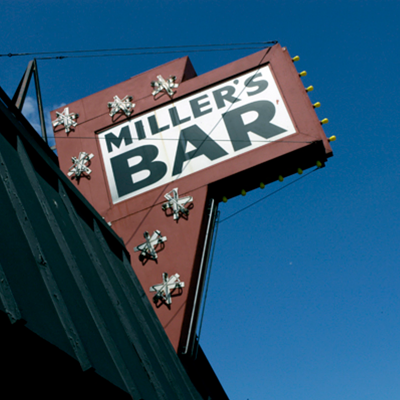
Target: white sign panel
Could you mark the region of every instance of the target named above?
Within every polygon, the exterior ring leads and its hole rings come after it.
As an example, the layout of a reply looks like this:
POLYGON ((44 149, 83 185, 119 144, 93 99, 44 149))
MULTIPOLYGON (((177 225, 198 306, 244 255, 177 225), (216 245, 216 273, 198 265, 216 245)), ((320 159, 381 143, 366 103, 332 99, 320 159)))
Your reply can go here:
POLYGON ((257 70, 250 72, 170 104, 106 131, 98 135, 113 202, 116 203, 130 198, 162 185, 191 174, 295 133, 295 129, 268 65, 257 70))

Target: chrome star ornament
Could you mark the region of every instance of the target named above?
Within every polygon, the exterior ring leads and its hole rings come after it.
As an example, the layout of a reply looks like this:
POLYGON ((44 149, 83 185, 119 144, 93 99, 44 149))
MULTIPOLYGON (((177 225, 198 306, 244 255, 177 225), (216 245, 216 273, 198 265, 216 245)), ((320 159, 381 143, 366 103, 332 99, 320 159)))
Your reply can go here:
POLYGON ((90 175, 92 171, 87 165, 94 156, 93 154, 89 154, 85 152, 80 152, 78 158, 72 156, 72 160, 73 164, 69 169, 68 176, 76 175, 75 176, 75 178, 79 179, 83 173, 90 175))
POLYGON ((135 253, 136 252, 140 251, 142 257, 147 257, 151 259, 156 260, 158 257, 156 251, 156 249, 157 245, 162 243, 166 241, 167 237, 166 236, 162 236, 160 231, 159 230, 155 230, 152 235, 151 238, 148 232, 144 232, 144 237, 147 241, 143 243, 134 248, 135 253))
POLYGON ((150 292, 156 292, 153 299, 156 304, 160 300, 165 301, 166 304, 169 305, 172 303, 171 294, 176 289, 182 289, 185 285, 185 283, 180 281, 180 275, 177 273, 168 278, 168 274, 164 272, 162 275, 163 277, 163 283, 154 285, 150 287, 150 292))
POLYGON ((126 96, 121 100, 118 96, 114 96, 114 101, 112 102, 108 102, 108 106, 110 109, 110 114, 109 112, 110 117, 112 117, 117 113, 121 111, 127 116, 129 117, 132 113, 133 109, 136 105, 132 103, 132 97, 130 96, 126 96))
POLYGON ((189 210, 185 207, 187 203, 192 202, 194 197, 188 196, 179 198, 178 192, 178 188, 174 188, 173 190, 163 196, 167 199, 167 202, 162 205, 162 208, 164 211, 170 208, 172 209, 173 215, 174 220, 178 220, 181 215, 189 215, 189 210))
POLYGON ((157 76, 157 81, 153 81, 152 80, 151 85, 154 89, 152 93, 153 96, 155 96, 162 91, 165 90, 165 91, 171 98, 174 94, 174 93, 172 89, 176 88, 180 85, 176 82, 175 84, 176 76, 171 76, 166 80, 160 75, 157 76))
POLYGON ((62 113, 56 112, 56 116, 57 116, 56 120, 52 121, 53 126, 56 127, 59 125, 63 125, 66 133, 70 133, 70 128, 73 127, 77 126, 77 122, 74 121, 79 117, 79 114, 73 113, 69 113, 69 107, 66 107, 62 113))

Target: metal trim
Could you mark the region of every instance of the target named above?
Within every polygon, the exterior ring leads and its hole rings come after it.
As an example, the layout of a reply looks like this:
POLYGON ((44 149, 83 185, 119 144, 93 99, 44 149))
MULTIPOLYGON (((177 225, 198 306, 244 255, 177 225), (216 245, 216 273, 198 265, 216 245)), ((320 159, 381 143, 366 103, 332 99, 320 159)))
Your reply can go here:
POLYGON ((201 295, 202 288, 206 270, 213 235, 209 233, 213 228, 215 223, 216 215, 216 210, 215 203, 214 199, 210 199, 209 217, 208 219, 202 254, 199 272, 193 304, 189 327, 187 335, 186 344, 181 354, 184 355, 188 354, 190 347, 190 352, 192 355, 195 341, 194 336, 195 332, 198 321, 195 321, 196 316, 200 308, 200 302, 197 301, 201 295))

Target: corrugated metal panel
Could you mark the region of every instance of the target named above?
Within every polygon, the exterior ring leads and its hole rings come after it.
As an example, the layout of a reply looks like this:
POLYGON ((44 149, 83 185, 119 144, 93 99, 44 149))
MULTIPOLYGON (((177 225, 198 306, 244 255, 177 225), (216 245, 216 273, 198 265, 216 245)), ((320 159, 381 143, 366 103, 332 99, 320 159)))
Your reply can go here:
POLYGON ((1 90, 0 113, 0 211, 2 226, 0 233, 0 310, 7 314, 17 333, 22 322, 26 332, 32 332, 78 361, 83 371, 91 371, 118 387, 135 399, 201 399, 185 372, 130 265, 129 256, 122 242, 90 205, 58 169, 53 157, 21 114, 10 103, 1 90))

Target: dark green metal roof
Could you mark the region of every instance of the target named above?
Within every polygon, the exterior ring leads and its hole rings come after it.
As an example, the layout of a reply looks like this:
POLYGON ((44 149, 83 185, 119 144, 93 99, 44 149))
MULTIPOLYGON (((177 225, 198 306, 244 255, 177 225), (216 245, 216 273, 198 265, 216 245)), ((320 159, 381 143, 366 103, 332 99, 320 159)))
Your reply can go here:
POLYGON ((0 334, 2 350, 1 373, 3 378, 13 381, 14 395, 39 391, 42 399, 63 393, 112 394, 114 398, 130 397, 140 400, 201 399, 181 364, 130 265, 129 256, 122 242, 58 168, 56 158, 22 115, 12 104, 0 88, 0 218, 2 226, 0 230, 0 334), (55 390, 50 388, 55 384, 59 387, 55 390))

